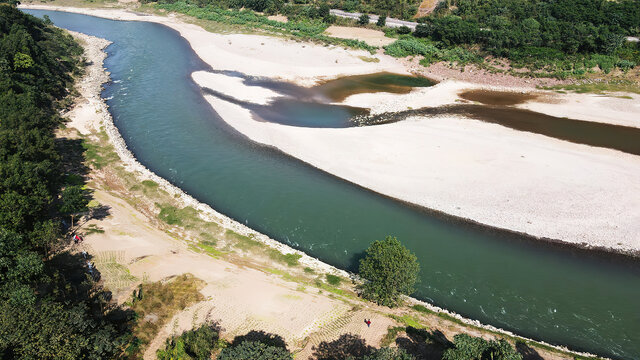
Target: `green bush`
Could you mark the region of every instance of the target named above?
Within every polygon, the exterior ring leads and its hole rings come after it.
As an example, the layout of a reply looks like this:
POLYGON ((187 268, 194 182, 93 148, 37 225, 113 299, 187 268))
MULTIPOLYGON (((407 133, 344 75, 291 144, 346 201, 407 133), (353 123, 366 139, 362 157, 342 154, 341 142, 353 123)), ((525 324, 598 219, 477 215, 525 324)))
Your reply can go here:
POLYGON ((205 324, 194 330, 190 330, 177 337, 166 340, 165 348, 157 351, 157 358, 160 360, 187 359, 204 360, 210 359, 212 352, 217 348, 219 337, 219 333, 214 327, 209 324, 205 324))
POLYGON ((410 56, 421 55, 427 57, 437 54, 439 50, 434 46, 430 44, 426 44, 420 40, 410 37, 406 38, 399 39, 395 41, 395 42, 384 47, 385 53, 394 57, 405 57, 410 56))
POLYGON ((236 345, 225 348, 220 353, 217 358, 217 360, 293 360, 292 354, 286 349, 281 347, 270 345, 257 341, 244 341, 236 345))
POLYGON ((506 341, 502 339, 498 341, 488 341, 478 337, 473 337, 466 334, 459 334, 454 336, 453 347, 444 351, 442 359, 445 360, 507 360, 522 360, 522 356, 506 341))
POLYGON ((627 70, 629 70, 635 67, 636 65, 636 63, 632 61, 626 60, 619 60, 617 64, 615 65, 619 68, 626 71, 627 70))
POLYGON ((330 274, 326 274, 325 276, 326 280, 330 285, 335 286, 339 286, 341 283, 342 279, 338 276, 330 274))
POLYGON ((396 30, 397 34, 404 35, 409 34, 411 33, 411 29, 408 27, 403 25, 403 26, 398 27, 396 30))
POLYGON ((393 307, 398 305, 402 295, 409 295, 415 291, 414 286, 417 281, 420 268, 417 258, 394 237, 388 236, 384 241, 376 241, 367 249, 365 258, 360 261, 359 274, 365 281, 359 287, 364 298, 385 306, 393 307))
POLYGON ((598 54, 593 54, 592 58, 601 70, 605 73, 609 73, 614 67, 616 63, 615 59, 611 56, 598 54))
POLYGON ((370 19, 369 15, 365 14, 361 14, 358 20, 358 24, 361 25, 365 25, 369 24, 370 20, 370 19))

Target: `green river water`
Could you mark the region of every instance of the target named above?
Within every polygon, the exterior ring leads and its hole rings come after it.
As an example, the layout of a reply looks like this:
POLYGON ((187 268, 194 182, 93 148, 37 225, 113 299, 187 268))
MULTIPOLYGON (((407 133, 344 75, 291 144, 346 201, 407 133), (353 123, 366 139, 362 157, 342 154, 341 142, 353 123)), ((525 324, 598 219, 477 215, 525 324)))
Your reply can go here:
MULTIPOLYGON (((335 178, 271 149, 250 142, 227 126, 210 107, 190 77, 191 71, 210 69, 195 55, 187 42, 171 29, 152 23, 114 21, 70 13, 31 10, 26 12, 39 16, 48 15, 57 26, 112 40, 105 65, 110 72, 113 82, 107 85, 104 94, 116 124, 130 149, 143 164, 196 198, 238 221, 333 265, 354 271, 358 259, 370 242, 390 234, 396 236, 417 255, 422 265, 421 280, 415 296, 474 319, 536 339, 616 358, 640 359, 640 261, 551 245, 521 236, 474 225, 396 202, 335 178)), ((298 116, 302 112, 298 108, 289 116, 298 116)))

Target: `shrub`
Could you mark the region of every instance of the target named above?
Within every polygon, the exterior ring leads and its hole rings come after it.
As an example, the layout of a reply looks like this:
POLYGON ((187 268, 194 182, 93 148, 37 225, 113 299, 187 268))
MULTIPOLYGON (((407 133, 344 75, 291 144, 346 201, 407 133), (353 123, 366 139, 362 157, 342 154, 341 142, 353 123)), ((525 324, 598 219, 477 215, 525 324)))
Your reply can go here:
POLYGON ((370 19, 369 15, 365 14, 360 15, 360 16, 358 20, 358 24, 361 25, 365 25, 369 24, 370 20, 370 19))
POLYGON ((627 70, 634 68, 636 65, 636 63, 632 61, 626 60, 621 60, 615 65, 619 68, 626 71, 627 70))
POLYGON ((394 57, 405 57, 415 55, 420 55, 428 57, 434 55, 438 53, 438 49, 434 46, 430 44, 427 44, 419 40, 414 38, 409 37, 397 40, 395 42, 384 47, 385 53, 394 57))
POLYGON ((502 339, 498 341, 488 341, 478 337, 473 337, 466 334, 459 334, 454 336, 454 346, 443 353, 442 360, 470 360, 481 359, 504 360, 522 360, 522 356, 506 341, 502 339))
POLYGON ((398 28, 397 28, 396 32, 401 35, 409 34, 411 33, 411 29, 408 27, 403 25, 398 28))
POLYGON ((244 341, 236 345, 223 349, 216 359, 219 360, 293 360, 293 356, 291 354, 286 348, 270 345, 257 341, 244 341))
POLYGON ((185 359, 205 360, 210 359, 212 353, 216 348, 218 343, 219 335, 218 331, 211 324, 206 324, 194 330, 190 330, 177 337, 167 340, 165 348, 157 351, 157 358, 160 360, 185 359))
POLYGON ((388 236, 384 241, 376 241, 367 249, 365 258, 360 261, 359 274, 365 281, 360 287, 363 297, 378 304, 391 307, 398 305, 402 295, 410 295, 414 290, 414 286, 418 279, 419 265, 416 256, 407 249, 394 237, 388 236))
POLYGON ((377 20, 376 25, 380 27, 384 27, 386 24, 386 16, 384 15, 380 15, 377 20))
POLYGON ((416 27, 415 31, 413 33, 414 36, 419 38, 424 37, 429 37, 431 33, 431 29, 429 25, 427 24, 418 24, 416 27))

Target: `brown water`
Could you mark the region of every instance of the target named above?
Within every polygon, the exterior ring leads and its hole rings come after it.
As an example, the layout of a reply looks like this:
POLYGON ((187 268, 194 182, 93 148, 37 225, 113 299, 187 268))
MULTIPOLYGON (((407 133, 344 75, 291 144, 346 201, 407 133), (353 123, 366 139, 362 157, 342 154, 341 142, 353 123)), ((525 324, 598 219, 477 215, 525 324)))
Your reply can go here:
POLYGON ((468 90, 457 95, 466 100, 477 102, 487 105, 506 106, 520 104, 538 98, 539 95, 528 93, 520 93, 504 91, 476 90, 468 90))
POLYGON ((409 76, 396 74, 385 72, 379 73, 343 77, 325 82, 313 87, 312 90, 320 93, 333 101, 338 102, 354 94, 367 93, 386 92, 400 94, 405 94, 417 87, 426 87, 433 86, 435 82, 425 77, 409 76))
POLYGON ((382 114, 370 117, 366 120, 364 124, 379 124, 400 121, 412 116, 422 116, 455 115, 497 124, 521 131, 525 131, 543 135, 575 143, 613 149, 640 156, 640 132, 639 128, 576 120, 567 118, 556 117, 519 108, 468 104, 459 104, 434 108, 427 108, 382 114))

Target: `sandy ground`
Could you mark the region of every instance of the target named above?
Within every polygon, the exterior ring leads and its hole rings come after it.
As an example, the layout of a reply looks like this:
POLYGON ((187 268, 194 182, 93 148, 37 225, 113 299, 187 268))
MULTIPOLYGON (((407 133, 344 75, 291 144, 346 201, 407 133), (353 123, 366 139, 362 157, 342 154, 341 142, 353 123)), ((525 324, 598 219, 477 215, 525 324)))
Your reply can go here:
POLYGON ((360 40, 370 45, 381 47, 392 43, 396 40, 385 36, 384 32, 377 30, 353 27, 333 26, 333 25, 326 29, 325 34, 333 37, 349 39, 360 40))
MULTIPOLYGON (((274 275, 254 269, 243 267, 188 250, 186 244, 153 227, 144 216, 125 202, 99 189, 94 195, 100 203, 109 205, 109 218, 102 220, 93 220, 84 226, 94 224, 103 229, 104 233, 87 236, 82 248, 94 256, 97 269, 103 273, 108 286, 125 286, 126 277, 107 268, 99 259, 110 257, 128 268, 132 276, 139 280, 158 281, 171 276, 190 273, 208 283, 201 291, 206 299, 181 312, 164 327, 145 353, 145 359, 155 359, 155 352, 169 335, 177 335, 208 319, 217 321, 224 330, 222 335, 229 340, 253 330, 261 330, 282 336, 292 349, 305 351, 311 354, 311 347, 322 341, 332 341, 345 331, 362 336, 369 344, 377 344, 394 321, 375 312, 364 309, 353 311, 352 307, 341 301, 319 294, 317 289, 300 290, 295 283, 287 282, 274 275), (329 324, 338 319, 348 320, 334 328, 329 324), (364 323, 364 318, 372 318, 373 326, 369 329, 364 323), (308 343, 304 341, 309 335, 313 337, 308 343)), ((131 293, 123 292, 121 301, 131 293)), ((135 283, 136 279, 131 279, 129 285, 135 283)))
POLYGON ((271 15, 267 17, 270 20, 272 20, 280 22, 287 23, 288 22, 288 18, 286 16, 282 15, 271 15))

